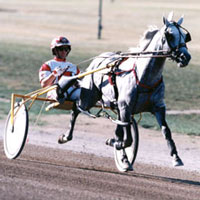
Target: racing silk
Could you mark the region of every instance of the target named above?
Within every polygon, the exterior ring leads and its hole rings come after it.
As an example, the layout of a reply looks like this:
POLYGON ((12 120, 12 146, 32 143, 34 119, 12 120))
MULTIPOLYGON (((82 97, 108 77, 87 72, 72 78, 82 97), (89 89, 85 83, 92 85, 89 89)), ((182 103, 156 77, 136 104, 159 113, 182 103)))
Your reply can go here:
POLYGON ((63 60, 63 59, 54 58, 54 59, 48 61, 44 63, 41 67, 39 71, 39 76, 40 84, 42 80, 47 77, 53 72, 56 67, 66 68, 66 71, 59 77, 55 79, 54 84, 57 83, 58 83, 58 81, 63 75, 66 76, 73 76, 79 74, 80 70, 77 67, 77 66, 71 63, 66 61, 66 59, 63 60))
MULTIPOLYGON (((47 77, 53 72, 56 67, 60 67, 64 69, 66 68, 65 72, 60 76, 55 79, 53 84, 56 84, 60 80, 62 76, 72 76, 76 75, 80 73, 80 71, 77 66, 71 63, 66 61, 66 59, 61 59, 55 58, 53 59, 48 61, 44 63, 41 67, 39 71, 39 76, 40 84, 42 80, 47 77)), ((66 91, 65 98, 71 100, 75 100, 79 98, 80 94, 80 88, 79 90, 76 86, 72 86, 66 91)), ((52 90, 47 93, 47 98, 56 99, 57 97, 56 90, 52 90)))

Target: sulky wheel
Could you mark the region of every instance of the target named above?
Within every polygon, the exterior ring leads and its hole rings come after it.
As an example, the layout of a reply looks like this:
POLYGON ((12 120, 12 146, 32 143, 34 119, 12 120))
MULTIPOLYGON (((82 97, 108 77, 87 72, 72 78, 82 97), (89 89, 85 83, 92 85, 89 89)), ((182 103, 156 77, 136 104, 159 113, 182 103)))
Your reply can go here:
POLYGON ((23 104, 17 103, 17 105, 15 105, 14 112, 14 126, 12 126, 11 121, 11 111, 8 116, 5 127, 4 136, 4 151, 8 159, 14 159, 18 157, 22 151, 26 141, 28 130, 28 112, 25 105, 23 104))

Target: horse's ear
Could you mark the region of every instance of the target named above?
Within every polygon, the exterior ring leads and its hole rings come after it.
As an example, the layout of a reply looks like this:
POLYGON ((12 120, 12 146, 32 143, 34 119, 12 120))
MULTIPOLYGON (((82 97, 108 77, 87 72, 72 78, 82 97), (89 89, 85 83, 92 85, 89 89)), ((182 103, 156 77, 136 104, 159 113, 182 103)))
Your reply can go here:
POLYGON ((183 21, 184 16, 182 15, 180 19, 178 20, 177 24, 181 25, 183 21))
POLYGON ((164 16, 163 19, 163 21, 166 26, 167 26, 171 23, 167 20, 169 19, 166 19, 164 16))
POLYGON ((173 12, 172 10, 168 15, 167 19, 168 21, 172 21, 174 13, 173 12))

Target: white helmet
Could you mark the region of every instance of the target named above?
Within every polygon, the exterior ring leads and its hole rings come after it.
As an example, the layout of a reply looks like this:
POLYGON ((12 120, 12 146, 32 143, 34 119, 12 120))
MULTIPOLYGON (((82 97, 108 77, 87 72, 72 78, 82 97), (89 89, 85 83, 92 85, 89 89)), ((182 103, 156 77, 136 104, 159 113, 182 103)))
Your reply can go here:
POLYGON ((71 50, 71 44, 69 40, 65 37, 61 36, 54 38, 51 43, 51 47, 53 55, 55 55, 54 49, 57 47, 66 46, 70 47, 69 48, 69 53, 71 50))

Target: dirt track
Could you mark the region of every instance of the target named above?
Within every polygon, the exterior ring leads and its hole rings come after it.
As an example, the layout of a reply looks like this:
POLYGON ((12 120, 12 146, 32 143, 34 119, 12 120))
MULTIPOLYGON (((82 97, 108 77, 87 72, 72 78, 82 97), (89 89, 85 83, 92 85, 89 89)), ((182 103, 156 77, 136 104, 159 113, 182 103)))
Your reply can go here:
MULTIPOLYGON (((149 199, 164 199, 199 200, 200 194, 199 151, 200 143, 199 138, 184 136, 174 135, 175 140, 182 158, 186 165, 181 168, 172 168, 165 142, 160 133, 153 131, 148 131, 140 128, 140 144, 139 153, 134 168, 134 172, 123 173, 119 173, 115 166, 112 153, 112 148, 105 146, 105 138, 113 136, 113 124, 107 121, 101 120, 91 120, 86 117, 80 117, 76 128, 74 140, 70 144, 60 145, 56 144, 58 135, 63 131, 63 125, 66 120, 66 116, 60 116, 57 120, 50 116, 46 120, 50 121, 54 120, 52 129, 52 124, 47 124, 41 128, 35 128, 31 127, 29 131, 29 138, 24 150, 19 158, 15 160, 8 160, 4 155, 2 142, 0 139, 0 200, 10 200, 35 199, 39 200, 50 199, 85 199, 149 199), (159 149, 159 157, 157 152, 159 149)), ((1 122, 1 131, 3 126, 1 122)))

